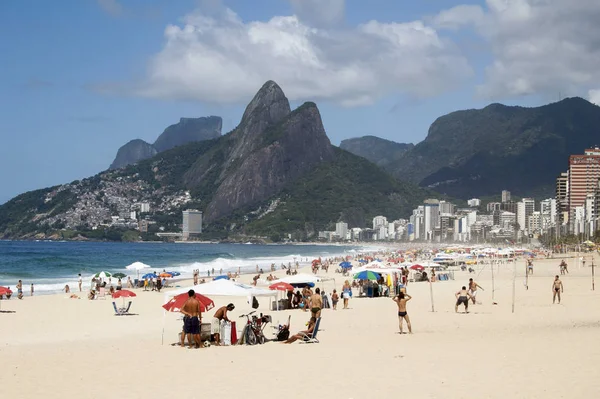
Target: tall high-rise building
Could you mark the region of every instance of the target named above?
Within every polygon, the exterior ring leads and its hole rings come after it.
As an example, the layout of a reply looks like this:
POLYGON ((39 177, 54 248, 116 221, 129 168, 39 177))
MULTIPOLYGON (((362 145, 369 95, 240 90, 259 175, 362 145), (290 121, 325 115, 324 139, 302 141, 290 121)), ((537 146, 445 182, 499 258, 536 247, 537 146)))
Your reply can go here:
POLYGON ((387 218, 383 216, 377 216, 373 218, 373 230, 377 230, 380 226, 387 226, 388 222, 387 223, 387 218))
POLYGON ((501 202, 504 203, 511 201, 511 192, 507 190, 503 190, 501 195, 502 199, 501 202))
POLYGON ((183 222, 182 227, 183 239, 185 240, 189 239, 190 235, 193 235, 202 233, 202 211, 189 209, 184 211, 183 212, 183 222))
POLYGON ((439 226, 440 205, 438 200, 433 199, 429 199, 424 201, 423 225, 424 225, 423 238, 427 240, 432 240, 433 238, 435 228, 439 226))
POLYGON ((525 198, 518 203, 517 212, 517 223, 519 224, 520 230, 524 231, 528 230, 529 224, 529 218, 533 213, 535 209, 535 200, 531 198, 525 198))
POLYGON ((569 212, 572 213, 575 208, 580 206, 584 206, 588 194, 594 194, 598 187, 598 182, 600 178, 600 148, 596 148, 590 149, 586 149, 583 155, 571 155, 569 159, 568 190, 568 200, 569 212))
POLYGON ((562 225, 563 224, 568 223, 569 219, 568 215, 569 205, 569 172, 564 172, 559 175, 556 181, 556 203, 558 218, 558 223, 562 225))
POLYGON ((346 240, 348 231, 348 224, 344 222, 340 222, 336 223, 336 236, 342 240, 346 240))

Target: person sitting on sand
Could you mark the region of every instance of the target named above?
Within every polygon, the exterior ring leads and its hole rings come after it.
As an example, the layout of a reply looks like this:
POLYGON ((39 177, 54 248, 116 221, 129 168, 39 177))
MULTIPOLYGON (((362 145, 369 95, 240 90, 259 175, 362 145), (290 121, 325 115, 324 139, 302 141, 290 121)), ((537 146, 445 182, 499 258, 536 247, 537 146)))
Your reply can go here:
POLYGON ((88 299, 90 300, 94 300, 95 298, 95 291, 92 289, 91 288, 88 294, 88 299))
POLYGON ((184 314, 184 327, 181 339, 181 346, 185 348, 185 337, 188 337, 189 348, 192 348, 192 337, 194 341, 196 348, 201 348, 200 328, 201 322, 201 314, 200 303, 195 296, 195 290, 189 290, 188 295, 189 297, 181 308, 180 312, 184 314))
POLYGON ((236 307, 231 303, 226 306, 221 307, 216 311, 212 320, 211 327, 211 332, 214 336, 215 345, 220 346, 221 341, 220 337, 221 327, 221 321, 231 322, 227 315, 227 311, 233 311, 236 307))
POLYGON ((80 299, 80 298, 79 296, 75 294, 71 294, 69 298, 72 299, 80 299))
POLYGON ((460 291, 459 291, 455 294, 457 301, 455 307, 455 312, 458 313, 458 306, 462 304, 465 306, 465 313, 469 313, 468 312, 469 299, 472 299, 471 295, 467 292, 467 287, 463 286, 460 291))
POLYGON ((553 293, 553 303, 554 305, 557 295, 558 297, 558 302, 560 305, 561 299, 561 292, 564 292, 564 288, 561 280, 560 280, 558 275, 556 275, 552 285, 553 293))
POLYGON ((406 306, 408 301, 412 299, 411 295, 406 294, 406 295, 402 292, 400 292, 397 297, 394 297, 393 300, 397 304, 398 308, 399 328, 401 335, 403 332, 403 320, 405 320, 408 328, 409 334, 412 334, 411 322, 407 312, 406 306))
POLYGON ((303 339, 307 336, 311 336, 314 330, 316 323, 316 318, 312 316, 308 324, 308 329, 304 331, 302 331, 290 337, 285 341, 282 342, 285 344, 290 344, 298 340, 302 340, 303 339))

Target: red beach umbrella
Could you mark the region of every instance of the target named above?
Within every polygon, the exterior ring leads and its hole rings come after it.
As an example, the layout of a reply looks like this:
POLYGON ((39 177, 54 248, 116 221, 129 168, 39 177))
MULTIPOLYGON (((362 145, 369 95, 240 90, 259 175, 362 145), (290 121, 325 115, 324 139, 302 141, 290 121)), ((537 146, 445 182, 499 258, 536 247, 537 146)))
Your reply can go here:
MULTIPOLYGON (((172 312, 179 312, 189 297, 187 292, 178 295, 174 297, 162 306, 165 310, 172 312)), ((203 312, 207 311, 215 307, 213 300, 200 294, 196 293, 195 297, 200 303, 200 310, 203 312)))
POLYGON ((119 298, 134 297, 138 296, 133 292, 128 290, 117 290, 112 294, 112 298, 119 298))
POLYGON ((295 288, 291 285, 285 282, 278 282, 269 286, 269 289, 273 290, 286 291, 293 291, 294 289, 295 288))
POLYGON ((416 264, 410 267, 411 270, 415 270, 422 271, 426 269, 423 266, 416 264))
POLYGON ((11 290, 6 287, 4 287, 0 286, 0 295, 3 295, 12 294, 12 290, 11 290))

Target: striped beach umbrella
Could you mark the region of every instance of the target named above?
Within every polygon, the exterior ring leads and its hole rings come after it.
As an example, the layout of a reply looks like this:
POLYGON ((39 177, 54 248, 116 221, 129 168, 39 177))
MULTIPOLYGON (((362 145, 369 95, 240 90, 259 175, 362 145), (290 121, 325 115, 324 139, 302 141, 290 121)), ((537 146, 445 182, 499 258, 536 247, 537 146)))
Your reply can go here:
POLYGON ((108 272, 104 271, 102 271, 100 272, 95 274, 94 277, 99 278, 107 278, 112 277, 112 274, 108 272))

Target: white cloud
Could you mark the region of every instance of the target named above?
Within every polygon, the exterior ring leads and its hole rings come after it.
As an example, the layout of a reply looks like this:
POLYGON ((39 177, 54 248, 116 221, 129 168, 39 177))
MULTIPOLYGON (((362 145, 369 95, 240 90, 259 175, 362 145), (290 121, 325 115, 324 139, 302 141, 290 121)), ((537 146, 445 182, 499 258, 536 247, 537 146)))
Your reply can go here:
POLYGON ((295 14, 301 21, 305 21, 313 26, 328 26, 340 22, 344 18, 345 12, 345 0, 289 0, 292 6, 295 14))
POLYGON ((595 87, 600 79, 600 2, 596 0, 579 0, 575 1, 555 0, 487 0, 487 5, 484 9, 477 6, 461 6, 441 12, 433 20, 438 28, 456 28, 460 26, 474 26, 476 30, 489 44, 494 60, 486 69, 486 82, 478 88, 480 94, 485 97, 492 98, 533 94, 555 94, 559 92, 570 95, 587 91, 591 87, 595 87))
POLYGON ((472 73, 467 60, 458 53, 454 45, 440 37, 436 30, 420 21, 404 23, 383 23, 372 21, 351 29, 330 28, 317 29, 295 16, 277 16, 266 22, 244 22, 229 8, 216 15, 212 12, 210 17, 198 10, 186 16, 181 25, 169 25, 165 30, 166 45, 151 61, 145 82, 134 91, 137 95, 165 99, 187 99, 222 103, 247 101, 266 80, 272 79, 279 83, 291 100, 330 100, 349 106, 368 104, 388 94, 404 94, 420 97, 435 95, 454 87, 472 73))
POLYGON ((593 89, 588 91, 588 99, 590 102, 600 106, 600 89, 593 89))

